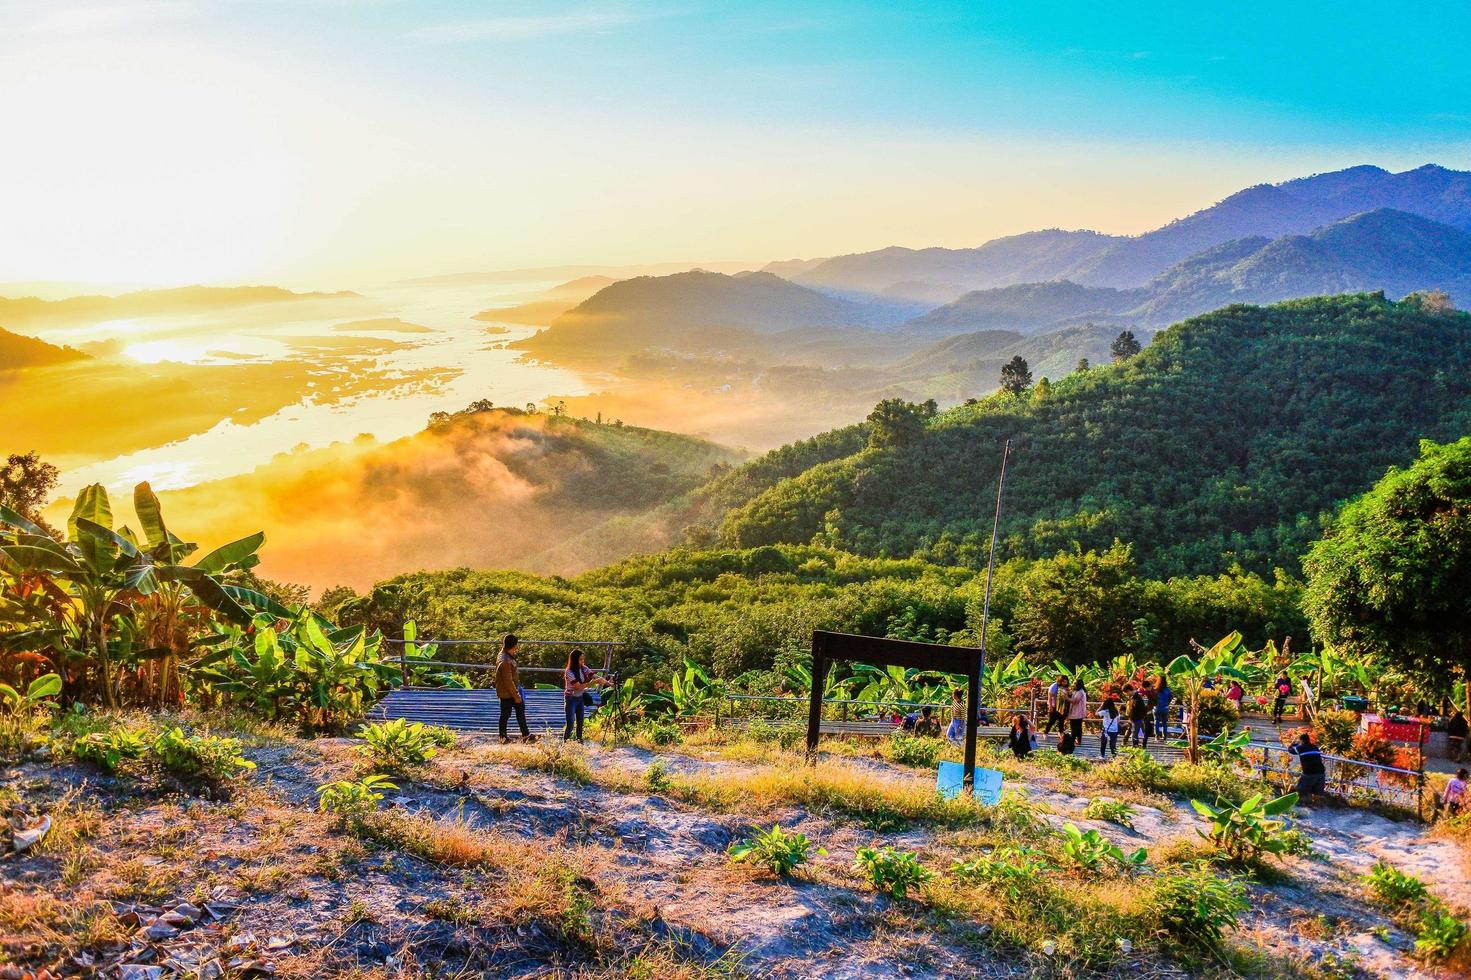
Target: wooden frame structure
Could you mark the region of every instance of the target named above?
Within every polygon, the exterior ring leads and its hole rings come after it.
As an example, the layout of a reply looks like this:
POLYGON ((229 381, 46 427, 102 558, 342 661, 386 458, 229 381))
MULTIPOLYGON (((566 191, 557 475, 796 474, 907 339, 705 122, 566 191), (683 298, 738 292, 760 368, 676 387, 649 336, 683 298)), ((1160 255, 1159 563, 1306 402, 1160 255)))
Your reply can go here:
POLYGON ((876 666, 897 666, 967 676, 967 702, 963 786, 967 794, 974 792, 980 680, 984 664, 984 653, 982 649, 923 643, 817 630, 812 636, 812 678, 808 718, 807 745, 809 762, 815 760, 821 726, 822 692, 828 671, 834 662, 855 662, 876 666))

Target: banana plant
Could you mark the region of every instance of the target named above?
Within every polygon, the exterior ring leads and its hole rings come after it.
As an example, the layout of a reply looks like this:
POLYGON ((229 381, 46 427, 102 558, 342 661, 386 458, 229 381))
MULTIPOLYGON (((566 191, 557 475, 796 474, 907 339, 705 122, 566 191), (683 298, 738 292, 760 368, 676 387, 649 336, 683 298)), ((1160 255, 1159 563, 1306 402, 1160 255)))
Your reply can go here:
MULTIPOLYGON (((0 570, 33 596, 44 597, 34 608, 44 616, 5 636, 5 650, 44 650, 58 668, 64 692, 74 697, 94 690, 106 708, 118 706, 118 670, 152 658, 176 655, 177 649, 149 645, 150 631, 140 627, 139 609, 162 590, 159 603, 166 619, 176 619, 186 601, 235 623, 248 624, 251 618, 239 599, 216 576, 248 566, 264 536, 256 535, 222 547, 189 567, 179 563, 191 548, 164 532, 155 500, 145 484, 139 487, 149 542, 143 545, 127 526, 114 530, 110 502, 102 485, 90 485, 80 493, 67 523, 67 539, 59 542, 39 526, 10 509, 0 508, 0 570)), ((180 634, 170 628, 159 631, 173 638, 180 634)))
POLYGON ((240 644, 227 648, 228 663, 200 667, 197 674, 215 690, 232 695, 256 712, 270 719, 279 718, 287 711, 297 692, 294 659, 283 652, 277 632, 272 626, 264 625, 254 631, 250 657, 240 644))
POLYGON ((721 693, 720 685, 710 677, 702 667, 691 659, 685 658, 683 671, 672 674, 669 690, 659 692, 651 697, 652 701, 668 705, 677 717, 692 717, 700 713, 709 703, 721 693))
POLYGON ((1180 655, 1167 666, 1165 673, 1171 683, 1183 687, 1190 707, 1186 744, 1187 757, 1191 763, 1198 763, 1200 758, 1198 724, 1200 697, 1206 681, 1221 676, 1243 681, 1247 678, 1234 664, 1243 644, 1242 636, 1239 631, 1234 631, 1218 641, 1208 650, 1194 643, 1198 656, 1180 655))
MULTIPOLYGON (((806 662, 788 663, 784 670, 785 686, 795 694, 804 695, 810 694, 813 683, 810 656, 806 662)), ((854 678, 839 678, 831 668, 825 675, 821 694, 823 701, 847 699, 850 695, 854 678)))
POLYGON ((326 728, 361 715, 369 697, 377 691, 380 682, 378 648, 382 638, 376 635, 370 641, 363 626, 329 632, 330 625, 310 610, 303 610, 295 631, 297 643, 293 661, 303 693, 303 702, 309 712, 307 721, 317 727, 326 728))

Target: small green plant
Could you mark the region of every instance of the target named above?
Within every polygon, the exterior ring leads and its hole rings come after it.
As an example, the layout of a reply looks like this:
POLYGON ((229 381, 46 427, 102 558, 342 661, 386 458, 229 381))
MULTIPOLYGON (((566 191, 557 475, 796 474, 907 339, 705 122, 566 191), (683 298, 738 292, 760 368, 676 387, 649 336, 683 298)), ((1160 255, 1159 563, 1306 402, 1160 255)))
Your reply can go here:
POLYGON ((1329 754, 1342 756, 1349 752, 1360 727, 1359 717, 1356 712, 1330 709, 1316 713, 1312 727, 1314 740, 1322 751, 1329 754))
POLYGON ((371 774, 355 781, 345 780, 328 783, 318 787, 318 809, 322 812, 336 815, 345 824, 359 821, 367 815, 376 811, 387 790, 397 790, 398 786, 380 774, 371 774))
POLYGON ((1364 879, 1374 897, 1383 904, 1392 908, 1401 908, 1418 905, 1429 897, 1427 886, 1417 877, 1398 870, 1388 863, 1381 861, 1375 863, 1364 879))
POLYGON ((679 744, 683 741, 683 731, 677 723, 652 720, 646 726, 646 736, 651 744, 661 747, 679 744))
POLYGON ((649 764, 644 774, 644 782, 648 789, 655 793, 666 793, 672 785, 672 779, 669 773, 667 765, 661 760, 655 760, 649 764))
POLYGON ((1108 821, 1132 829, 1133 825, 1132 820, 1136 810, 1125 801, 1099 798, 1091 801, 1083 811, 1083 816, 1087 819, 1108 821))
POLYGON ((211 782, 221 782, 254 770, 256 764, 242 757, 240 740, 203 734, 186 734, 181 728, 175 727, 162 732, 155 738, 150 748, 152 754, 164 769, 180 777, 211 782))
POLYGON ((107 774, 115 773, 123 761, 141 759, 148 753, 149 745, 144 733, 129 729, 115 729, 108 731, 92 732, 75 741, 72 746, 72 752, 77 760, 91 763, 107 774))
POLYGON ((402 772, 426 763, 437 754, 440 748, 452 746, 456 738, 453 732, 443 728, 399 718, 388 721, 364 726, 359 733, 364 742, 359 751, 371 760, 376 769, 393 772, 402 772))
POLYGON ((1423 911, 1416 931, 1415 950, 1427 959, 1440 959, 1450 956, 1460 946, 1468 931, 1468 925, 1436 903, 1423 911))
POLYGON ((1190 805, 1201 815, 1211 822, 1210 832, 1199 831, 1200 835, 1214 842, 1218 849, 1231 860, 1239 863, 1249 861, 1265 853, 1279 855, 1290 852, 1295 842, 1284 835, 1289 821, 1276 818, 1292 809, 1298 798, 1296 793, 1290 793, 1270 801, 1264 801, 1262 794, 1256 794, 1236 807, 1227 802, 1215 807, 1193 798, 1190 805))
POLYGON ((1030 847, 998 847, 988 855, 968 861, 956 860, 951 867, 951 875, 962 882, 987 884, 997 887, 1010 899, 1015 901, 1034 883, 1047 873, 1058 870, 1043 854, 1030 847))
MULTIPOLYGON (((780 877, 789 877, 797 867, 807 862, 812 843, 803 833, 783 831, 779 825, 774 824, 770 830, 755 829, 751 837, 732 846, 728 852, 731 862, 749 862, 766 867, 780 877)), ((819 848, 818 853, 827 853, 819 848)))
POLYGON ((1206 949, 1218 949, 1226 932, 1236 926, 1239 915, 1249 907, 1245 885, 1240 876, 1219 874, 1207 861, 1186 863, 1161 872, 1155 879, 1152 904, 1159 914, 1162 926, 1177 940, 1188 946, 1206 949))
POLYGON ((898 852, 890 847, 864 847, 857 850, 853 867, 865 880, 877 890, 892 897, 903 898, 911 891, 933 878, 933 872, 923 866, 914 852, 898 852))
POLYGON ((1147 790, 1163 788, 1169 782, 1169 771, 1165 766, 1142 749, 1129 747, 1121 750, 1113 761, 1098 768, 1098 773, 1105 782, 1115 786, 1147 790))
POLYGON ((1107 863, 1130 867, 1140 867, 1145 861, 1148 853, 1142 848, 1126 853, 1093 828, 1083 832, 1075 824, 1069 823, 1062 828, 1062 845, 1064 858, 1072 865, 1080 869, 1091 871, 1100 869, 1107 863))
POLYGON ((37 677, 23 693, 7 684, 0 683, 0 757, 23 756, 38 743, 50 712, 56 706, 50 699, 60 692, 62 685, 59 675, 52 673, 37 677))
POLYGON ((902 765, 928 769, 936 766, 945 747, 945 743, 940 738, 912 735, 901 731, 891 735, 888 741, 888 755, 894 761, 902 765))
POLYGON ((57 673, 49 673, 35 678, 23 693, 7 683, 0 683, 0 707, 9 712, 14 713, 26 712, 33 713, 53 706, 51 700, 62 691, 62 679, 57 673))

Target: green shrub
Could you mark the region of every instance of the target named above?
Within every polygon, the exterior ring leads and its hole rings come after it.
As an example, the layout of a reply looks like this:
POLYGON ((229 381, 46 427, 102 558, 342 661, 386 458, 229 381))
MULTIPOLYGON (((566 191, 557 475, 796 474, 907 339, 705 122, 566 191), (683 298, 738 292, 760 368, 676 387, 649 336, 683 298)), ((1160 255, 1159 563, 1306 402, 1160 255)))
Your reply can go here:
POLYGON ((1344 756, 1351 748, 1353 741, 1359 730, 1359 719, 1356 712, 1330 709, 1321 711, 1314 718, 1312 728, 1314 740, 1323 752, 1334 755, 1344 756))
POLYGON ((1064 857, 1068 863, 1080 869, 1091 871, 1100 869, 1107 863, 1131 867, 1141 866, 1148 857, 1143 847, 1127 854, 1095 829, 1083 831, 1073 824, 1068 822, 1062 829, 1062 847, 1064 857))
POLYGON ((1213 690, 1205 690, 1200 692, 1197 728, 1200 734, 1210 736, 1232 732, 1237 728, 1240 722, 1240 714, 1234 704, 1224 697, 1224 693, 1213 690))
POLYGON ((1183 945, 1205 949, 1219 948, 1225 932, 1236 926, 1239 915, 1249 907, 1244 881, 1239 876, 1219 874, 1208 862, 1192 862, 1161 871, 1155 878, 1151 904, 1156 909, 1165 930, 1183 945))
POLYGON ((1383 904, 1392 908, 1402 908, 1418 905, 1429 897, 1427 886, 1418 877, 1402 872, 1385 862, 1381 861, 1375 863, 1364 879, 1374 897, 1383 904))
POLYGON ((651 720, 646 724, 645 734, 651 744, 661 747, 679 744, 683 741, 684 737, 683 731, 677 723, 655 720, 651 720))
POLYGON ((149 750, 149 744, 145 733, 128 729, 116 729, 108 731, 91 732, 72 743, 72 753, 77 760, 91 763, 106 773, 115 773, 123 761, 143 758, 149 750))
POLYGON ((1083 816, 1088 819, 1109 821, 1132 829, 1132 818, 1135 812, 1133 807, 1124 801, 1098 798, 1091 801, 1084 810, 1083 816))
POLYGON ((927 736, 916 736, 900 731, 893 734, 888 738, 887 751, 888 757, 899 764, 927 769, 936 767, 945 748, 945 744, 941 739, 927 736))
MULTIPOLYGON (((789 877, 795 868, 807 862, 812 843, 803 833, 783 831, 779 825, 774 824, 769 831, 758 829, 754 830, 751 837, 732 846, 728 852, 731 862, 748 862, 764 866, 780 877, 789 877)), ((821 848, 817 853, 826 853, 821 848)))
POLYGON ((1192 807, 1202 816, 1211 821, 1211 831, 1199 831, 1200 835, 1214 842, 1218 849, 1230 859, 1237 862, 1249 861, 1265 853, 1281 855, 1290 851, 1295 843, 1284 834, 1289 823, 1276 817, 1290 811, 1297 801, 1297 793, 1290 793, 1270 801, 1264 801, 1262 794, 1256 794, 1236 807, 1226 802, 1214 807, 1199 800, 1191 800, 1192 807))
POLYGON ((455 734, 447 729, 399 718, 384 722, 366 725, 358 732, 364 743, 358 750, 370 759, 375 768, 391 772, 401 772, 426 763, 437 754, 440 748, 452 746, 456 738, 455 734))
POLYGON ((165 770, 186 779, 197 779, 214 783, 225 781, 255 769, 255 764, 241 755, 241 743, 238 739, 186 733, 180 728, 175 727, 158 734, 151 746, 151 753, 165 770))
POLYGON ((672 782, 667 766, 662 760, 655 760, 649 764, 644 773, 644 782, 648 789, 655 793, 665 793, 670 789, 672 782))
POLYGON ((1179 762, 1168 768, 1166 781, 1158 788, 1194 799, 1208 800, 1215 805, 1223 801, 1238 804, 1258 792, 1261 784, 1244 776, 1229 766, 1211 760, 1198 764, 1179 762))
POLYGON ((322 785, 317 790, 319 800, 318 807, 321 812, 337 815, 343 823, 351 823, 362 820, 366 815, 375 811, 384 797, 384 790, 397 790, 398 786, 379 774, 371 774, 355 781, 342 780, 322 785))
POLYGON ((1042 766, 1064 774, 1076 774, 1091 771, 1093 764, 1080 755, 1068 755, 1054 751, 1052 752, 1037 752, 1030 757, 1033 761, 1042 766))
POLYGON ((903 898, 912 890, 933 878, 933 872, 923 866, 914 852, 898 852, 890 847, 864 847, 857 850, 853 867, 864 879, 877 890, 892 897, 903 898))
POLYGON ((1468 925, 1439 905, 1435 904, 1423 911, 1416 931, 1415 950, 1427 959, 1440 959, 1450 956, 1460 946, 1468 931, 1468 925))
POLYGON ((1165 766, 1141 748, 1123 748, 1113 761, 1097 768, 1097 772, 1105 783, 1121 787, 1148 790, 1154 790, 1165 787, 1169 781, 1169 773, 1165 766))

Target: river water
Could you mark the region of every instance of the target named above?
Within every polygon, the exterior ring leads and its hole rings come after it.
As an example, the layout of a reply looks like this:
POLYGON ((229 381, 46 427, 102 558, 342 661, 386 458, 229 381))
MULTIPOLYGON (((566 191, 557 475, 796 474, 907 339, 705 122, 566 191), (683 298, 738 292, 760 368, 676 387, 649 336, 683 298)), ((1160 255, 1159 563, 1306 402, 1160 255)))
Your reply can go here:
POLYGON ((383 442, 422 430, 431 412, 457 410, 483 397, 501 405, 520 406, 549 396, 586 394, 586 381, 573 372, 528 360, 504 343, 530 335, 537 328, 506 324, 502 334, 486 330, 492 325, 470 319, 478 310, 506 305, 556 283, 402 284, 358 291, 367 300, 350 316, 312 304, 285 303, 251 309, 249 316, 217 313, 191 318, 140 319, 88 325, 48 336, 54 342, 80 344, 102 340, 114 342, 121 356, 143 364, 164 361, 211 365, 247 359, 254 363, 308 357, 291 340, 309 337, 378 337, 405 346, 397 350, 331 354, 340 366, 343 358, 358 358, 361 368, 383 379, 367 392, 323 401, 308 390, 299 400, 247 425, 227 419, 188 438, 78 467, 67 474, 68 483, 128 486, 146 478, 157 489, 171 489, 247 472, 272 455, 298 447, 320 447, 368 433, 383 442), (391 316, 432 329, 427 333, 334 328, 343 321, 391 316), (423 380, 426 369, 435 375, 432 381, 423 380))

